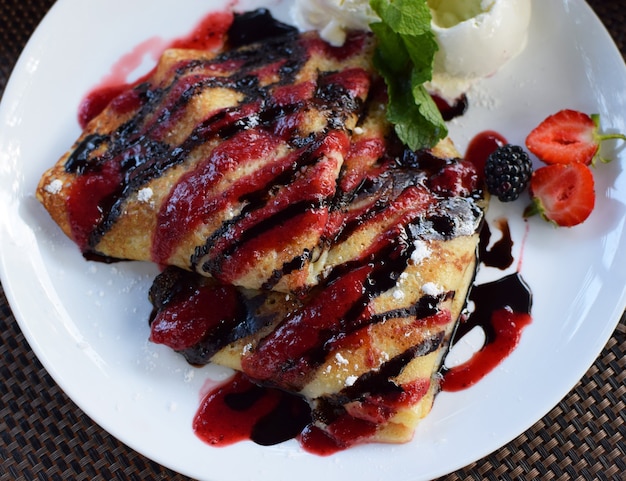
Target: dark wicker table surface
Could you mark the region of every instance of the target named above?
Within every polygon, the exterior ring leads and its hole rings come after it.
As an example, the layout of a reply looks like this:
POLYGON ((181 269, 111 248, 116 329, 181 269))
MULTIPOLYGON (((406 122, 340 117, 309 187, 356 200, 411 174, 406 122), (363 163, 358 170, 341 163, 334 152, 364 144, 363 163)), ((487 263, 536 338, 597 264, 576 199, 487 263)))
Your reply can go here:
MULTIPOLYGON (((38 361, 20 331, 3 292, 0 287, 0 480, 155 480, 190 481, 187 477, 174 472, 138 454, 100 428, 77 407, 56 384, 38 361)), ((626 480, 626 315, 624 315, 602 353, 574 389, 542 419, 510 443, 482 459, 441 479, 447 481, 473 479, 514 480, 538 479, 543 480, 626 480)), ((32 32, 54 1, 50 0, 0 0, 0 96, 3 91, 12 69, 32 32)), ((622 54, 626 57, 626 0, 588 0, 590 4, 612 35, 622 54)))

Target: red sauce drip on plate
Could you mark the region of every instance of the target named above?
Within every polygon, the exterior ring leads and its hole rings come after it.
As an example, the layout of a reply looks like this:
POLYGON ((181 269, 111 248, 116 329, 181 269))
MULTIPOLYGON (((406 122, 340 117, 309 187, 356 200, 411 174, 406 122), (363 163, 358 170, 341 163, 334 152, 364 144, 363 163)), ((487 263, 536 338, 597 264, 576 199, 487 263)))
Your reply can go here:
POLYGON ((500 147, 506 144, 507 140, 499 133, 491 130, 487 130, 476 135, 470 142, 466 151, 465 159, 475 165, 482 178, 486 161, 490 154, 500 147))
POLYGON ((309 405, 301 398, 277 389, 258 386, 241 373, 237 373, 232 378, 208 393, 202 401, 193 421, 194 432, 201 440, 215 447, 224 447, 243 440, 251 440, 260 445, 272 445, 295 438, 306 451, 321 456, 331 455, 370 438, 375 432, 378 425, 393 416, 399 407, 416 402, 426 394, 430 386, 429 379, 419 380, 411 384, 403 386, 403 390, 393 394, 372 396, 354 405, 353 412, 346 412, 331 423, 325 432, 312 422, 309 405))
POLYGON ((519 342, 522 331, 531 321, 530 315, 532 300, 530 290, 519 274, 515 273, 492 282, 474 286, 469 299, 475 303, 475 309, 467 319, 462 319, 455 333, 452 345, 475 327, 483 328, 486 338, 484 346, 465 363, 448 369, 442 368, 443 375, 442 390, 447 391, 457 391, 470 387, 479 381, 511 354, 519 342))
POLYGON ((223 447, 241 441, 249 439, 261 445, 272 445, 297 437, 310 421, 310 411, 306 402, 297 397, 275 389, 267 389, 256 385, 241 374, 236 374, 232 379, 209 393, 204 399, 193 421, 193 429, 197 436, 205 442, 216 447, 223 447))
MULTIPOLYGON (((452 368, 442 368, 443 378, 442 389, 446 391, 457 391, 470 387, 482 379, 512 353, 520 340, 523 329, 531 322, 532 293, 518 271, 492 282, 473 286, 469 298, 475 305, 474 311, 466 318, 462 318, 454 334, 451 342, 452 346, 467 333, 476 327, 482 328, 486 338, 484 346, 466 362, 452 368)), ((514 262, 511 251, 513 245, 510 228, 506 219, 498 219, 495 224, 502 233, 502 237, 488 249, 491 236, 489 225, 485 223, 481 232, 479 248, 480 261, 485 265, 505 270, 514 262)))
POLYGON ((313 424, 310 415, 310 408, 302 398, 277 389, 261 387, 253 383, 241 373, 237 373, 229 380, 209 393, 203 400, 193 420, 193 430, 201 440, 215 447, 224 447, 240 441, 249 440, 261 445, 273 445, 295 438, 307 452, 323 456, 331 455, 371 435, 377 426, 371 422, 346 415, 333 424, 332 436, 313 424))
POLYGON ((203 18, 190 34, 185 37, 174 40, 169 47, 172 48, 206 50, 216 50, 222 47, 224 43, 226 34, 233 21, 233 14, 229 11, 217 11, 209 14, 203 18))
MULTIPOLYGON (((89 121, 102 112, 112 100, 127 91, 146 81, 154 71, 154 69, 132 83, 127 81, 128 76, 140 63, 146 53, 151 53, 156 58, 167 48, 180 48, 214 50, 220 48, 224 43, 226 34, 233 20, 233 14, 229 12, 214 12, 207 15, 188 36, 173 40, 170 44, 166 44, 157 37, 147 40, 125 55, 114 65, 109 75, 104 79, 85 96, 79 107, 78 120, 81 128, 85 128, 89 121)), ((127 106, 127 111, 131 110, 131 106, 127 106)))
POLYGON ((442 391, 459 391, 474 385, 488 374, 513 352, 521 337, 522 331, 531 321, 531 314, 515 312, 507 308, 503 308, 493 311, 488 322, 495 336, 467 362, 449 369, 445 373, 442 384, 442 391))
POLYGON ((451 102, 450 102, 438 95, 431 95, 442 116, 445 121, 448 121, 463 115, 467 111, 468 105, 468 101, 467 96, 464 94, 451 102))

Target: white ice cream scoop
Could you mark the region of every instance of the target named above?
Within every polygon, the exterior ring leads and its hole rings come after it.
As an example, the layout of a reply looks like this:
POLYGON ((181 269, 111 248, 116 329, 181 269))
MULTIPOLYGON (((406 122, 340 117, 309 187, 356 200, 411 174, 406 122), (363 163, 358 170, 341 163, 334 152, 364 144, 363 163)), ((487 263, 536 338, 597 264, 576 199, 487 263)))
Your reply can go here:
POLYGON ((507 62, 519 54, 526 47, 528 30, 531 14, 531 0, 427 0, 432 14, 431 26, 440 48, 435 56, 433 79, 432 85, 445 97, 454 97, 466 90, 475 80, 493 75, 507 62))

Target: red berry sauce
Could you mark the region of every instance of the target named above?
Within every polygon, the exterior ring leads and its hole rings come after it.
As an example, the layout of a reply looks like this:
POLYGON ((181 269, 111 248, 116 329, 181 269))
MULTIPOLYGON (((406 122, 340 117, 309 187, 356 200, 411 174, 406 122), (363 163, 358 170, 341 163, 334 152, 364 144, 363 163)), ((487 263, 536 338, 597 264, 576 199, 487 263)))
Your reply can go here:
POLYGON ((522 331, 531 321, 530 311, 531 299, 528 287, 519 274, 515 274, 505 277, 495 282, 474 286, 469 299, 475 303, 477 309, 466 319, 461 321, 455 334, 455 338, 460 338, 475 327, 480 326, 486 334, 486 340, 484 346, 468 361, 462 364, 443 371, 442 390, 447 391, 459 391, 474 385, 501 363, 515 348, 521 338, 522 331))
MULTIPOLYGON (((409 152, 376 138, 345 145, 346 157, 335 196, 328 209, 324 237, 330 242, 339 242, 360 227, 383 218, 388 219, 390 227, 354 263, 337 268, 284 319, 253 351, 242 359, 242 372, 212 391, 204 398, 194 420, 194 430, 201 439, 214 446, 224 446, 247 439, 263 445, 275 444, 295 437, 306 451, 320 455, 329 455, 369 439, 380 425, 401 408, 419 401, 431 387, 428 379, 419 380, 411 385, 398 386, 390 381, 412 357, 426 354, 444 341, 442 337, 434 338, 391 360, 380 369, 362 377, 341 392, 340 396, 355 400, 347 411, 344 404, 335 405, 332 399, 319 399, 314 416, 323 418, 324 430, 312 418, 311 408, 300 398, 285 391, 298 391, 331 348, 366 342, 360 332, 370 324, 403 313, 390 313, 374 317, 368 309, 369 301, 392 286, 410 258, 410 230, 405 229, 430 208, 434 227, 448 224, 437 216, 447 214, 432 208, 443 198, 475 196, 480 185, 481 163, 503 138, 488 132, 475 140, 466 161, 438 159, 426 152, 409 152), (415 184, 410 171, 416 167, 426 173, 425 179, 415 184), (359 202, 345 203, 356 198, 359 202)), ((499 282, 475 287, 472 299, 477 305, 475 313, 458 328, 459 336, 473 325, 481 324, 488 333, 488 348, 473 361, 470 369, 460 373, 452 370, 444 373, 444 387, 450 390, 471 385, 497 365, 515 346, 522 328, 529 320, 530 298, 527 288, 519 276, 512 276, 499 282)), ((244 306, 217 336, 207 335, 194 346, 180 345, 178 351, 192 363, 208 363, 212 355, 227 344, 261 329, 266 324, 254 315, 255 303, 240 295, 237 306, 244 306)), ((180 197, 193 204, 195 196, 207 199, 205 189, 211 182, 208 169, 206 174, 196 173, 178 186, 180 197)), ((451 314, 432 310, 437 301, 426 296, 413 309, 418 322, 436 326, 449 322, 451 314)), ((488 263, 503 268, 510 262, 506 252, 512 245, 508 229, 496 246, 481 251, 488 263)), ((248 133, 236 133, 232 137, 233 151, 243 153, 238 162, 245 162, 256 147, 248 133)), ((214 269, 225 282, 239 263, 227 246, 216 238, 211 241, 229 253, 229 263, 214 269)), ((281 91, 274 96, 281 107, 310 95, 310 90, 281 91)), ((337 84, 354 95, 364 88, 359 74, 337 79, 337 84)), ((185 215, 175 221, 163 216, 164 232, 176 233, 176 225, 197 220, 185 215)), ((246 185, 232 185, 232 196, 240 196, 253 189, 254 179, 245 179, 246 185)), ((228 226, 228 239, 238 239, 246 234, 246 227, 228 226)), ((216 320, 208 322, 200 317, 200 321, 187 320, 200 333, 216 320)), ((260 156, 264 149, 271 149, 276 137, 268 136, 258 146, 260 156)), ((195 276, 175 272, 174 277, 182 276, 171 285, 182 286, 195 276)), ((159 247, 155 258, 165 259, 173 247, 159 247)), ((289 120, 274 129, 274 136, 290 130, 289 120)), ((152 323, 153 340, 161 322, 158 313, 152 323)), ((206 209, 199 201, 186 211, 196 213, 206 209)), ((177 339, 159 338, 175 350, 177 339)), ((483 247, 488 245, 490 233, 487 227, 482 238, 483 247)), ((275 234, 260 242, 277 243, 279 235, 275 234)), ((278 211, 268 212, 269 219, 286 208, 280 204, 278 211)), ((442 228, 438 235, 455 235, 442 228)), ((299 203, 288 195, 286 204, 299 203)), ((223 311, 236 312, 235 304, 223 311)), ((277 159, 275 167, 280 168, 283 159, 277 159)), ((164 293, 172 291, 165 282, 164 293)))
MULTIPOLYGON (((443 391, 458 391, 471 387, 499 365, 515 348, 520 341, 523 329, 531 322, 532 295, 529 287, 518 272, 489 283, 474 285, 468 299, 475 304, 474 311, 466 318, 462 317, 451 341, 452 346, 466 334, 476 327, 480 327, 485 334, 485 342, 482 348, 467 362, 449 369, 442 368, 443 378, 442 387, 443 391)), ((495 222, 502 233, 502 237, 488 249, 491 233, 487 223, 483 226, 479 248, 481 264, 502 269, 508 268, 513 262, 511 251, 513 244, 507 220, 501 219, 495 222)))
POLYGON ((210 392, 203 400, 193 422, 193 429, 197 436, 210 445, 218 447, 226 446, 240 441, 249 440, 261 445, 273 445, 297 437, 310 422, 310 410, 305 400, 276 389, 267 389, 254 384, 241 374, 237 374, 232 379, 210 392))
MULTIPOLYGON (((165 265, 181 240, 180 232, 192 230, 216 212, 236 202, 244 206, 240 213, 215 232, 192 260, 193 267, 206 270, 226 282, 236 279, 267 252, 288 246, 292 238, 317 238, 329 219, 328 203, 335 193, 335 181, 340 159, 348 153, 349 143, 344 123, 349 116, 358 113, 369 90, 370 74, 359 68, 320 74, 317 83, 293 83, 312 50, 322 48, 312 39, 295 35, 293 30, 280 27, 283 37, 275 37, 246 51, 227 50, 201 63, 185 60, 174 66, 181 79, 170 86, 152 85, 149 77, 128 86, 106 87, 106 92, 122 91, 107 104, 121 113, 134 109, 133 116, 110 135, 93 135, 84 139, 66 162, 66 170, 79 174, 67 201, 73 236, 85 254, 89 255, 116 221, 127 198, 152 179, 183 163, 202 146, 214 142, 219 144, 195 169, 186 173, 173 188, 158 217, 153 243, 152 260, 165 265), (205 85, 234 89, 251 100, 231 108, 209 112, 180 145, 168 145, 166 136, 183 114, 188 100, 205 85), (324 112, 330 105, 340 113, 327 115, 328 126, 313 135, 301 135, 299 129, 307 104, 324 112), (230 171, 260 159, 273 159, 265 167, 253 169, 228 187, 226 193, 212 189, 230 171), (267 85, 261 77, 276 74, 280 77, 267 85), (93 153, 104 146, 107 152, 101 156, 93 153), (287 154, 278 155, 279 147, 287 154)), ((199 30, 173 45, 179 47, 217 47, 232 40, 228 27, 232 24, 241 27, 246 15, 213 14, 201 23, 199 30)), ((366 39, 365 34, 358 34, 341 49, 330 49, 334 56, 342 59, 359 53, 366 39)), ((302 259, 294 259, 276 279, 302 263, 302 259)))
POLYGON ((457 117, 464 115, 468 108, 468 100, 466 95, 462 93, 462 95, 450 103, 442 97, 437 95, 431 95, 442 116, 445 121, 449 121, 457 117))
POLYGON ((465 158, 468 161, 474 164, 481 178, 483 178, 486 161, 490 154, 508 142, 502 135, 495 131, 487 130, 476 135, 470 142, 467 148, 465 158))
MULTIPOLYGON (((85 128, 89 122, 104 110, 110 102, 121 94, 130 91, 135 87, 146 81, 153 74, 154 69, 133 82, 126 82, 128 72, 132 72, 140 63, 145 53, 151 53, 154 58, 158 58, 165 48, 188 48, 210 50, 218 50, 223 46, 226 34, 233 21, 233 13, 225 11, 221 12, 209 13, 187 37, 174 40, 169 44, 157 37, 147 40, 125 55, 115 64, 111 72, 101 83, 85 96, 79 108, 78 120, 81 127, 85 128)), ((133 109, 127 105, 128 110, 122 109, 122 113, 133 109)))
MULTIPOLYGON (((339 118, 332 119, 324 136, 310 140, 297 137, 298 105, 305 102, 331 103, 345 102, 346 109, 357 112, 370 87, 370 77, 357 68, 322 78, 320 85, 276 88, 264 103, 254 100, 234 110, 212 111, 181 145, 173 147, 158 141, 185 106, 178 101, 207 81, 235 88, 248 95, 258 88, 253 79, 278 73, 287 86, 299 71, 298 57, 318 48, 337 59, 345 59, 358 52, 366 37, 356 34, 339 50, 315 40, 300 42, 296 36, 270 44, 252 63, 227 52, 217 55, 210 69, 169 91, 149 84, 149 75, 131 84, 102 85, 87 97, 80 112, 81 124, 85 124, 109 104, 121 114, 137 110, 137 114, 110 137, 93 135, 83 141, 68 160, 65 168, 79 174, 68 205, 74 236, 86 255, 115 222, 125 199, 146 182, 183 163, 192 150, 203 142, 219 139, 221 147, 214 150, 198 170, 189 173, 171 190, 169 208, 161 211, 152 258, 164 263, 176 248, 179 232, 202 221, 229 198, 246 199, 247 208, 232 222, 225 223, 197 254, 197 262, 225 283, 237 277, 254 255, 280 243, 287 233, 322 230, 325 243, 338 242, 366 223, 387 219, 390 225, 358 259, 334 269, 320 286, 313 291, 242 363, 244 372, 206 395, 192 423, 197 435, 211 445, 223 446, 247 439, 266 446, 295 438, 310 452, 325 456, 366 440, 401 407, 418 402, 431 387, 427 378, 401 387, 391 381, 412 358, 429 354, 445 340, 440 332, 357 379, 339 394, 355 401, 346 410, 344 401, 321 399, 314 414, 323 418, 324 430, 313 420, 310 407, 301 399, 280 389, 298 390, 332 347, 363 341, 362 331, 373 323, 408 315, 405 311, 373 315, 367 306, 372 299, 391 288, 407 266, 421 221, 432 221, 434 236, 454 237, 447 209, 437 206, 453 196, 481 197, 479 173, 489 135, 467 153, 469 162, 435 158, 426 152, 408 152, 389 139, 368 139, 351 146, 339 118), (271 169, 260 169, 230 185, 224 197, 212 196, 211 186, 236 163, 241 164, 269 155, 283 141, 299 147, 290 155, 276 158, 271 169), (334 164, 318 160, 333 149, 348 155, 338 184, 333 183, 334 164), (106 142, 109 157, 93 160, 89 155, 106 142), (277 185, 283 187, 273 203, 266 201, 277 185), (265 387, 251 382, 245 374, 267 381, 265 387), (425 179, 414 177, 415 166, 425 173, 425 179)), ((196 275, 169 268, 156 280, 150 294, 155 310, 151 319, 151 340, 172 347, 193 364, 205 364, 223 346, 261 330, 270 320, 256 314, 260 299, 243 290, 198 279, 196 275)), ((481 324, 488 333, 488 347, 468 374, 445 373, 447 388, 470 385, 512 350, 530 309, 530 296, 521 295, 525 286, 519 276, 509 276, 500 282, 475 288, 471 293, 477 310, 459 329, 459 335, 473 324, 481 324)), ((215 13, 203 20, 195 31, 171 46, 218 49, 227 41, 234 46, 260 39, 230 14, 215 13)), ((435 310, 439 300, 425 295, 408 314, 434 327, 449 322, 449 313, 435 310)), ((276 31, 261 14, 260 21, 273 35, 291 35, 280 26, 276 31)), ((295 258, 277 277, 301 266, 302 259, 295 258)), ((468 204, 468 216, 476 216, 476 229, 481 222, 480 213, 468 204)), ((182 72, 195 67, 192 61, 176 66, 182 72)), ((450 107, 459 116, 466 106, 450 107)))

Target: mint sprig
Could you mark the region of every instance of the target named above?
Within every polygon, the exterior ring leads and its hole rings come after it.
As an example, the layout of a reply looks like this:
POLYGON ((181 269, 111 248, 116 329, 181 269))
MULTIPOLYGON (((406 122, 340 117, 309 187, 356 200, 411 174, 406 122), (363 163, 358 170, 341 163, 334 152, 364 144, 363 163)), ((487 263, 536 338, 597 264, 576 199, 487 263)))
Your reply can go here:
POLYGON ((369 25, 377 38, 377 47, 374 57, 374 64, 386 83, 388 92, 387 118, 393 125, 400 140, 413 150, 433 147, 436 143, 447 135, 447 128, 439 110, 423 84, 432 79, 433 60, 438 47, 435 37, 431 29, 431 14, 426 0, 370 0, 370 6, 382 21, 369 25))

